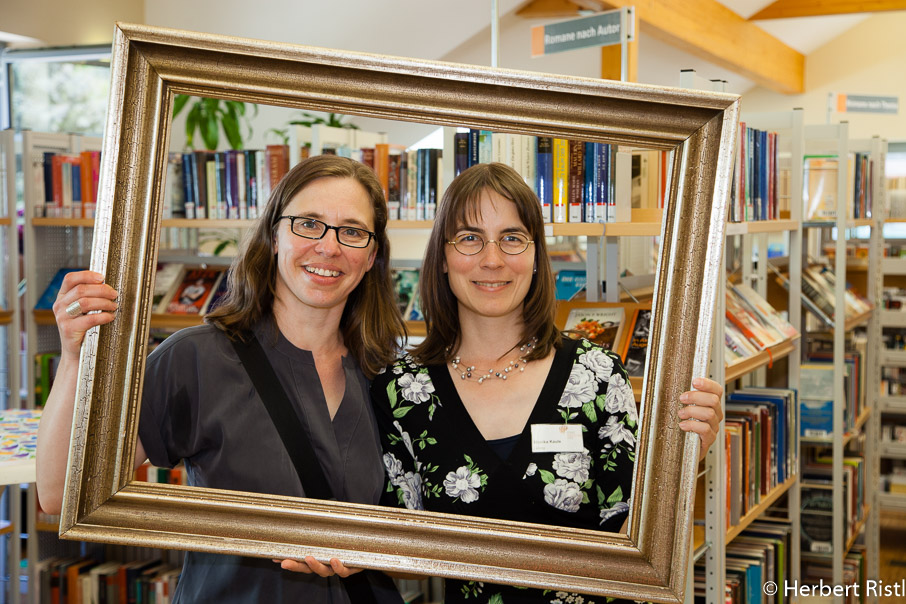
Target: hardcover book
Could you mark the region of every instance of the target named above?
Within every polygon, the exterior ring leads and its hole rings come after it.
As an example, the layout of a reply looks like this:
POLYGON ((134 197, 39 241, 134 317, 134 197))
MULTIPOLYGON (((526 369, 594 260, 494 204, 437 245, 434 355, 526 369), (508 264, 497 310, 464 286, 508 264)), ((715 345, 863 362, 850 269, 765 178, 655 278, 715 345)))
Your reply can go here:
POLYGON ((583 337, 612 351, 619 351, 622 343, 622 332, 625 321, 625 309, 621 306, 614 307, 595 307, 575 308, 570 311, 565 324, 564 329, 570 336, 583 337))
POLYGON ((629 377, 643 377, 649 337, 651 314, 651 309, 638 309, 631 322, 631 330, 627 339, 623 354, 624 364, 629 377))
POLYGON ((173 314, 199 314, 203 309, 208 297, 214 289, 218 280, 222 275, 222 271, 211 269, 199 269, 186 269, 182 281, 177 288, 167 307, 167 312, 173 314))

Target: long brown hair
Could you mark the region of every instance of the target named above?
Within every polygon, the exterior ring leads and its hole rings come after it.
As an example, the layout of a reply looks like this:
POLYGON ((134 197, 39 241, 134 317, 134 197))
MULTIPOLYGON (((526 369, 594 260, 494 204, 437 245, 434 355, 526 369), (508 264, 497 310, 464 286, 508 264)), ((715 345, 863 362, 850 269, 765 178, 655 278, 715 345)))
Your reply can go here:
POLYGON ((546 357, 552 348, 560 346, 560 334, 555 324, 556 304, 554 279, 546 248, 543 221, 538 198, 518 173, 505 164, 491 163, 472 166, 455 178, 446 190, 437 213, 427 248, 419 284, 422 310, 426 321, 427 335, 423 342, 412 350, 413 356, 422 364, 446 363, 453 358, 461 337, 457 300, 449 284, 448 275, 444 272, 445 250, 457 231, 480 214, 480 197, 485 190, 493 191, 514 203, 520 219, 533 241, 536 270, 523 303, 524 330, 518 346, 525 344, 535 336, 539 339, 527 359, 537 359, 546 357))
POLYGON ((286 207, 297 193, 316 179, 327 177, 355 179, 364 188, 372 202, 376 251, 373 265, 347 299, 340 325, 344 344, 370 379, 396 358, 399 344, 406 337, 406 327, 398 309, 390 272, 390 251, 386 228, 388 213, 382 188, 373 171, 363 164, 348 158, 330 155, 320 155, 304 160, 290 170, 275 188, 256 224, 244 241, 240 253, 233 261, 229 276, 229 287, 223 302, 205 317, 205 321, 219 328, 232 338, 240 337, 273 311, 277 273, 277 262, 273 246, 280 220, 286 207))

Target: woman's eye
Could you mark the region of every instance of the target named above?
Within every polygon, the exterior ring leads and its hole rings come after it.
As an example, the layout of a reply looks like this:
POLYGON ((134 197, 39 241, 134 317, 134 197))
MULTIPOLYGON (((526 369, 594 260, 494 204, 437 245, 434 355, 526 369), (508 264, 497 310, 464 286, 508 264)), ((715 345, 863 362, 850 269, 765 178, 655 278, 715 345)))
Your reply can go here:
POLYGON ((354 238, 363 236, 365 234, 361 230, 354 228, 347 228, 342 230, 345 237, 350 237, 354 238))
POLYGON ((467 234, 459 237, 459 241, 462 242, 467 243, 476 242, 480 240, 477 235, 467 234))
POLYGON ((301 228, 306 229, 316 229, 318 225, 316 221, 310 220, 303 220, 298 223, 300 224, 301 228))
POLYGON ((521 236, 517 235, 506 235, 501 238, 501 241, 508 243, 521 243, 525 241, 521 236))

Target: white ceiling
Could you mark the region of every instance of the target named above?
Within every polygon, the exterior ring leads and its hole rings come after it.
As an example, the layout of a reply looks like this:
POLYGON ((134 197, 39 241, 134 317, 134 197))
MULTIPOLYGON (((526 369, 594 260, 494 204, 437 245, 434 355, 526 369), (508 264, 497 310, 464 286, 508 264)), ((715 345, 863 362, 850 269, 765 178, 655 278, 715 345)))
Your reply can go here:
MULTIPOLYGON (((649 36, 641 35, 639 41, 639 81, 645 83, 672 86, 678 85, 678 72, 683 69, 693 69, 701 76, 709 80, 718 79, 727 81, 727 91, 741 94, 753 87, 753 82, 728 70, 676 49, 649 36)), ((830 41, 870 16, 866 14, 753 21, 758 26, 785 44, 806 55, 830 41)), ((773 2, 773 0, 717 0, 742 17, 747 18, 773 2)))

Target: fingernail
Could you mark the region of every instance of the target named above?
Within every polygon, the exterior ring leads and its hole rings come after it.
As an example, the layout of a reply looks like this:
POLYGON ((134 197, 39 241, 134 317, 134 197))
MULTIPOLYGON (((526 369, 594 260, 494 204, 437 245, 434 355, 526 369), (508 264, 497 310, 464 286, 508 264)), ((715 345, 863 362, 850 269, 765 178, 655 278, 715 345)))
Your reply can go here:
POLYGON ((679 400, 683 402, 684 402, 688 401, 689 397, 689 395, 688 393, 684 393, 680 395, 679 400))

